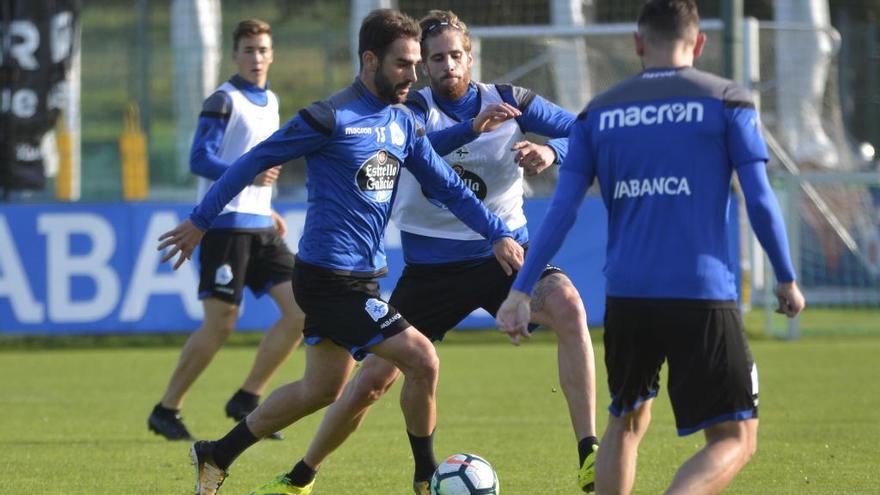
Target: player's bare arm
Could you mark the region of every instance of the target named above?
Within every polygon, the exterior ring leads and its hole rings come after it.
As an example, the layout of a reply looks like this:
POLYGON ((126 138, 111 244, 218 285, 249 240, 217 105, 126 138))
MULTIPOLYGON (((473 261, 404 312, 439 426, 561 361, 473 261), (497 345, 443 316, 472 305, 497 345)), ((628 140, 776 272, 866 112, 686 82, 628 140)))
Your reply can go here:
POLYGON ((200 242, 204 235, 204 231, 197 227, 188 219, 182 222, 176 227, 170 231, 163 233, 159 238, 160 243, 157 249, 160 251, 170 248, 163 255, 161 259, 162 264, 172 259, 175 255, 180 254, 173 267, 176 271, 186 260, 190 259, 195 248, 200 242))
POLYGON ((521 114, 520 110, 507 103, 489 105, 474 118, 473 131, 478 134, 486 132, 491 132, 507 121, 513 118, 519 117, 521 114))
POLYGON ((524 140, 516 143, 512 146, 511 150, 517 152, 514 158, 515 163, 522 167, 526 176, 534 176, 539 174, 554 163, 557 158, 556 153, 552 147, 524 140))
POLYGON ((500 307, 496 315, 496 321, 500 330, 509 336, 513 345, 520 345, 520 337, 528 338, 530 335, 528 331, 528 325, 531 318, 531 310, 530 306, 531 298, 528 294, 514 289, 511 289, 507 297, 500 307))

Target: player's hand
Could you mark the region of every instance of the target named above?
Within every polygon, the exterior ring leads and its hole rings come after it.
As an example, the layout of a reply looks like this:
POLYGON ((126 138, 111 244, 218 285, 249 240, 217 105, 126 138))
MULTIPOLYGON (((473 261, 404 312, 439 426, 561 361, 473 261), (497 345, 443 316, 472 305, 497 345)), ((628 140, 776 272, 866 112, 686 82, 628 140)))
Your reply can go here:
POLYGON ((775 288, 775 292, 778 302, 776 313, 783 314, 790 318, 797 316, 805 308, 805 299, 795 281, 787 283, 779 283, 775 288))
POLYGON ((186 260, 190 259, 195 248, 200 242, 205 233, 188 219, 185 220, 172 230, 162 234, 159 238, 160 243, 157 249, 160 251, 170 247, 162 256, 161 261, 163 263, 172 259, 175 255, 180 254, 173 267, 176 271, 186 260))
POLYGON ((276 166, 268 169, 257 175, 253 181, 253 185, 262 186, 270 186, 274 184, 277 180, 280 175, 281 166, 276 166))
POLYGON ((500 307, 496 314, 496 320, 499 330, 507 334, 510 338, 513 345, 520 345, 520 337, 529 338, 528 325, 531 317, 530 310, 530 296, 518 290, 511 289, 507 297, 500 307))
POLYGON ((509 276, 522 267, 524 252, 521 246, 512 237, 502 237, 493 244, 493 252, 505 273, 509 276))
POLYGON ((513 118, 519 117, 522 114, 520 110, 506 103, 489 105, 475 117, 472 128, 474 133, 479 134, 486 132, 490 132, 496 129, 505 122, 513 118))
POLYGON ((515 163, 522 167, 526 176, 534 176, 540 173, 555 162, 556 158, 556 153, 550 146, 533 143, 529 141, 524 140, 516 143, 512 146, 511 151, 516 151, 514 158, 515 163))
POLYGON ((276 212, 277 211, 272 210, 271 214, 273 222, 274 227, 280 236, 283 237, 287 234, 287 226, 285 221, 283 217, 276 212))

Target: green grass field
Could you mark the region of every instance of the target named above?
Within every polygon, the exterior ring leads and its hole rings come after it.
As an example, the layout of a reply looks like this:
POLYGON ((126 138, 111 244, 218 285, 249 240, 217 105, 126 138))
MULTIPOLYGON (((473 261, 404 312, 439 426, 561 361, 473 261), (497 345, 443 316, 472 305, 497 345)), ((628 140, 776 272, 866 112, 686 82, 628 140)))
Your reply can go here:
MULTIPOLYGON (((188 444, 166 442, 146 430, 146 416, 160 395, 179 352, 177 347, 159 346, 37 350, 8 348, 0 353, 2 382, 0 436, 0 493, 129 494, 187 494, 192 488, 192 472, 188 462, 188 444)), ((880 489, 880 475, 877 470, 880 396, 876 380, 880 337, 809 337, 793 342, 753 338, 752 349, 760 369, 761 419, 758 454, 725 493, 748 494, 876 494, 880 489)), ((555 343, 549 332, 542 332, 520 348, 510 347, 502 336, 488 332, 454 333, 440 348, 442 366, 436 451, 441 456, 465 450, 485 456, 497 469, 504 494, 575 494, 576 449, 555 372, 555 343)), ((377 405, 363 428, 323 466, 314 495, 367 494, 409 494, 411 463, 396 391, 377 405)), ((233 346, 223 350, 189 395, 184 412, 187 424, 196 436, 215 438, 233 425, 221 414, 226 398, 238 387, 253 357, 253 347, 233 346)), ((676 437, 665 390, 656 402, 653 426, 642 446, 635 493, 660 494, 680 462, 699 448, 702 437, 676 437)), ((317 415, 287 429, 285 442, 264 441, 245 453, 234 466, 222 493, 242 494, 288 468, 300 458, 321 415, 317 415)), ((600 334, 596 334, 600 432, 604 427, 608 402, 600 334)), ((301 376, 304 355, 299 349, 278 374, 275 384, 301 376)))

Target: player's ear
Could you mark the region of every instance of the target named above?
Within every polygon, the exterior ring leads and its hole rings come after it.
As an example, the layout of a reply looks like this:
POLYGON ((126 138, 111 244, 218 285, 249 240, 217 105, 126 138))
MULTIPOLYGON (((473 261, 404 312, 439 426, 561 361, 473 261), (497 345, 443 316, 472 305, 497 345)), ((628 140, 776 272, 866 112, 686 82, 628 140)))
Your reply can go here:
POLYGON ((378 58, 374 52, 368 50, 363 53, 362 58, 362 63, 365 69, 366 69, 370 72, 375 72, 378 66, 378 58))
POLYGON ((705 33, 699 32, 696 38, 693 51, 694 59, 698 58, 701 54, 704 48, 707 39, 705 33))
POLYGON ((636 54, 640 57, 643 57, 645 52, 645 41, 643 36, 638 32, 634 32, 633 35, 636 54))

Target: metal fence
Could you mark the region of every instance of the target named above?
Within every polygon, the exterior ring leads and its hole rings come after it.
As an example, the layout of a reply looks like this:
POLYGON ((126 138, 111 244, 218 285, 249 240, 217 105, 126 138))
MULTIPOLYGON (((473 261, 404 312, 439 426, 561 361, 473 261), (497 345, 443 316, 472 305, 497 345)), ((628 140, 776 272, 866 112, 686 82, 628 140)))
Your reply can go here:
MULTIPOLYGON (((119 141, 126 110, 133 101, 139 106, 141 126, 146 135, 151 199, 191 199, 192 179, 181 173, 175 161, 175 135, 169 3, 136 0, 130 3, 95 0, 84 3, 82 14, 82 199, 94 201, 122 198, 119 141)), ((352 76, 349 27, 350 2, 346 0, 261 1, 223 0, 222 5, 223 57, 218 73, 220 82, 232 74, 230 33, 234 24, 244 17, 259 17, 272 24, 276 50, 270 81, 282 101, 281 120, 289 119, 297 109, 325 96, 349 82, 352 76)), ((880 84, 872 84, 880 79, 876 23, 839 16, 843 42, 835 67, 839 76, 832 85, 840 116, 853 140, 880 144, 880 84)), ((561 101, 553 65, 536 63, 554 41, 546 38, 487 41, 482 44, 481 76, 485 80, 509 78, 556 101, 561 101), (519 73, 510 72, 530 64, 534 67, 519 73)), ((417 17, 434 8, 455 9, 472 27, 548 24, 550 0, 429 1, 424 0, 399 0, 396 6, 417 17)), ((591 88, 596 91, 638 68, 628 34, 615 37, 592 38, 587 44, 591 88)), ((641 2, 635 0, 620 2, 584 2, 584 16, 597 22, 632 21, 641 2)), ((279 185, 282 197, 296 199, 302 197, 302 167, 286 167, 279 185)), ((720 38, 711 38, 707 53, 700 62, 705 69, 720 71, 720 38)), ((747 2, 746 12, 770 15, 766 2, 747 2)), ((701 4, 705 18, 720 10, 717 1, 701 4)), ((764 86, 766 104, 772 104, 773 87, 764 86)), ((761 60, 769 60, 774 46, 768 43, 761 60)))

